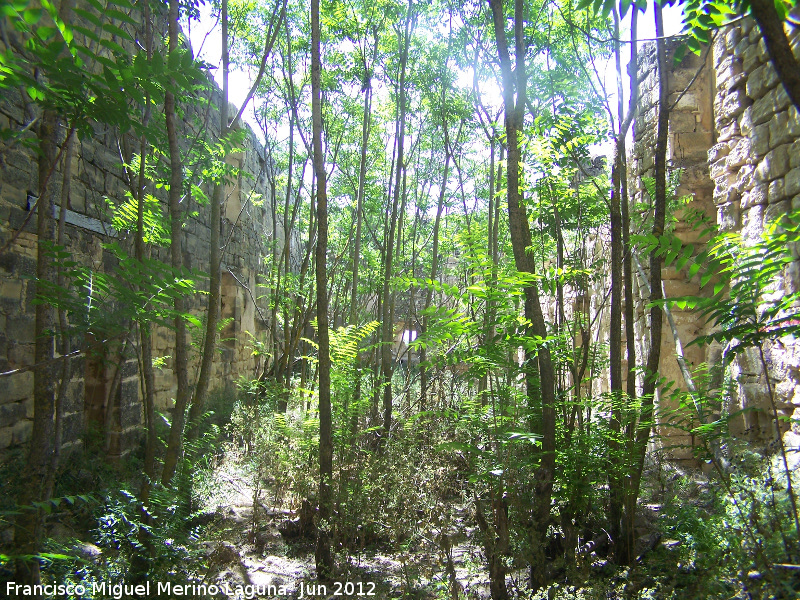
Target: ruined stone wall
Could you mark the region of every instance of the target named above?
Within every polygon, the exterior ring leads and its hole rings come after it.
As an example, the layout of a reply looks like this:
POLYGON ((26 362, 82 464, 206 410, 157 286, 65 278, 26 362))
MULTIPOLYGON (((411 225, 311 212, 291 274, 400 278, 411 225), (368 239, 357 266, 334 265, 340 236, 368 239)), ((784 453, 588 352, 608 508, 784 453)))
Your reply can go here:
MULTIPOLYGON (((709 54, 688 55, 676 66, 673 59, 678 43, 667 44, 668 84, 670 113, 667 150, 668 178, 679 182, 669 201, 667 227, 685 244, 694 244, 695 256, 702 250, 698 229, 692 226, 690 215, 714 219, 713 184, 709 177, 706 155, 708 149, 714 142, 713 93, 715 77, 709 54), (689 201, 678 203, 679 197, 689 201)), ((645 182, 654 178, 654 155, 658 101, 658 82, 655 44, 645 44, 639 53, 640 102, 634 128, 634 146, 629 168, 632 182, 631 213, 637 215, 637 207, 653 206, 645 182)), ((676 340, 667 318, 663 322, 660 363, 659 368, 661 376, 685 389, 685 384, 676 357, 676 341, 680 342, 689 368, 696 367, 708 360, 708 348, 686 345, 705 331, 702 321, 690 312, 673 308, 672 314, 678 334, 676 340)), ((676 401, 664 396, 658 402, 659 419, 663 422, 681 421, 682 427, 678 428, 661 425, 656 432, 675 458, 691 456, 692 438, 682 429, 693 424, 693 414, 689 411, 680 411, 676 401)), ((646 308, 651 293, 642 275, 650 276, 647 258, 638 258, 633 265, 633 278, 636 300, 635 313, 636 317, 637 363, 643 365, 649 350, 649 312, 646 308)), ((680 271, 670 264, 661 271, 665 297, 700 294, 699 277, 689 278, 685 269, 680 271)), ((648 234, 652 219, 652 210, 639 211, 640 221, 648 234)))
MULTIPOLYGON (((693 243, 695 256, 703 247, 703 241, 688 223, 689 212, 698 211, 718 224, 720 231, 740 232, 744 244, 756 244, 769 223, 793 209, 800 208, 800 120, 769 62, 760 32, 749 19, 715 33, 714 44, 700 56, 689 55, 676 67, 671 57, 677 43, 668 46, 670 110, 668 169, 680 177, 676 196, 692 195, 691 201, 673 214, 674 231, 684 244, 693 243)), ((762 443, 774 437, 767 382, 757 352, 746 352, 732 367, 732 405, 718 408, 732 412, 748 408, 731 423, 732 434, 762 443)), ((655 71, 655 46, 646 44, 641 55, 642 98, 635 128, 635 144, 630 167, 636 183, 632 201, 646 206, 649 202, 643 179, 653 176, 657 97, 657 79, 655 71)), ((777 393, 778 407, 785 416, 792 416, 800 401, 800 345, 792 338, 784 338, 766 348, 770 382, 777 393)), ((673 308, 677 331, 690 367, 720 363, 723 348, 718 345, 685 347, 687 343, 710 330, 699 315, 673 308)), ((674 336, 665 317, 660 374, 685 389, 675 356, 674 336)), ((702 294, 698 280, 669 267, 663 272, 666 297, 702 294)), ((661 425, 658 430, 661 445, 671 448, 674 457, 688 457, 693 440, 683 430, 661 425)), ((637 304, 637 353, 640 361, 647 349, 648 320, 643 311, 647 295, 640 278, 635 279, 640 286, 637 304)), ((665 421, 683 420, 682 426, 697 424, 690 410, 682 413, 664 393, 658 401, 659 418, 665 421)), ((771 293, 792 293, 800 290, 800 262, 791 263, 771 293)), ((800 56, 800 29, 787 26, 796 55, 800 56)), ((789 446, 797 447, 800 438, 788 432, 789 446)), ((712 388, 723 383, 711 381, 712 388)))
MULTIPOLYGON (((718 134, 717 143, 707 152, 714 184, 714 196, 720 229, 724 231, 740 232, 745 244, 757 243, 767 224, 789 211, 800 208, 800 119, 769 61, 761 34, 752 20, 747 19, 719 32, 713 45, 713 58, 717 79, 715 106, 715 123, 718 134)), ((767 382, 756 351, 748 351, 737 361, 733 369, 733 398, 730 412, 747 407, 758 409, 743 413, 731 426, 734 434, 764 441, 773 437, 767 382)), ((785 337, 766 348, 766 359, 770 369, 769 376, 776 392, 778 409, 790 418, 800 406, 800 346, 794 338, 785 337)), ((794 293, 800 289, 800 262, 792 262, 774 289, 775 294, 794 293)), ((795 55, 800 58, 800 28, 786 25, 795 55)), ((796 449, 800 438, 791 432, 785 436, 796 449)), ((795 258, 800 257, 797 248, 791 248, 795 258)))
MULTIPOLYGON (((220 336, 224 339, 215 360, 212 388, 232 388, 239 377, 251 374, 255 360, 251 353, 249 331, 263 339, 269 329, 255 306, 261 301, 261 315, 267 315, 263 299, 257 302, 259 281, 267 266, 263 258, 270 250, 273 237, 283 240, 283 231, 272 231, 269 159, 252 132, 248 132, 243 151, 228 159, 243 170, 237 182, 226 189, 222 218, 223 240, 227 242, 223 256, 222 317, 232 319, 220 336), (256 204, 253 193, 260 195, 256 204)), ((113 231, 107 201, 124 202, 127 189, 122 176, 121 139, 118 132, 98 126, 94 136, 76 142, 70 177, 70 202, 66 217, 66 246, 76 261, 97 271, 111 271, 116 259, 102 245, 115 240, 132 254, 133 234, 113 231)), ((95 350, 70 359, 71 379, 65 403, 64 450, 80 445, 84 434, 91 425, 104 431, 106 452, 117 457, 130 450, 141 436, 142 410, 136 353, 130 348, 122 364, 120 388, 114 398, 107 398, 115 368, 117 344, 94 345, 95 350)), ((0 373, 33 364, 35 273, 37 246, 35 213, 13 246, 0 256, 0 373)), ((35 153, 21 145, 0 147, 0 246, 20 229, 34 201, 32 191, 39 188, 35 153)), ((0 451, 24 444, 30 437, 33 412, 33 373, 29 371, 0 378, 0 451)), ((184 264, 207 273, 210 235, 209 207, 190 197, 184 203, 187 214, 183 250, 184 264)), ((152 336, 154 358, 162 360, 163 366, 156 370, 157 409, 171 408, 177 387, 173 375, 174 333, 159 327, 152 336)), ((221 94, 215 87, 206 102, 183 105, 182 128, 184 147, 192 139, 199 121, 207 127, 212 138, 217 135, 221 94)), ((0 129, 20 130, 30 119, 22 104, 7 96, 0 101, 0 129)), ((204 279, 189 306, 200 316, 207 299, 199 293, 209 286, 204 279)), ((199 364, 198 329, 191 357, 189 379, 194 382, 199 364)), ((57 170, 50 182, 58 196, 64 174, 57 170)), ((168 249, 153 247, 152 256, 168 263, 168 249)), ((72 350, 92 346, 92 340, 70 340, 72 350)))

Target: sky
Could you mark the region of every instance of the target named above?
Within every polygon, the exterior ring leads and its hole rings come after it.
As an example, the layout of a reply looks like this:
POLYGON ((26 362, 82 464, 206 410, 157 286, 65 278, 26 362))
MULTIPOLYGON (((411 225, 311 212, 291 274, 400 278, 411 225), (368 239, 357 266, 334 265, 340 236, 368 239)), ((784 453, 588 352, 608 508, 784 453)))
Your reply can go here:
MULTIPOLYGON (((212 8, 211 3, 201 3, 199 8, 201 16, 199 21, 194 21, 188 25, 184 22, 184 31, 188 31, 193 50, 198 57, 213 65, 218 66, 222 63, 220 58, 221 34, 215 19, 211 17, 212 8)), ((239 108, 246 97, 255 75, 255 68, 251 74, 237 69, 229 74, 229 97, 231 102, 239 108)), ((648 3, 647 12, 639 16, 638 37, 642 42, 655 38, 654 16, 652 4, 648 3)), ((680 8, 676 5, 664 8, 665 34, 669 36, 679 33, 682 25, 680 8)), ((616 90, 614 62, 610 60, 605 69, 606 89, 616 90)), ((243 116, 260 138, 259 129, 256 123, 251 102, 243 116)), ((494 95, 490 89, 483 90, 488 100, 499 105, 501 97, 499 87, 494 95)), ((472 72, 466 72, 457 79, 471 88, 472 80, 472 72)), ((623 45, 623 71, 629 60, 629 45, 623 45)), ((221 68, 214 70, 216 82, 221 86, 221 68)), ((621 32, 622 39, 630 39, 630 33, 627 29, 621 32)), ((625 90, 630 90, 627 80, 623 86, 625 90)), ((623 24, 629 23, 627 18, 623 24)), ((615 104, 613 97, 610 101, 615 104)))

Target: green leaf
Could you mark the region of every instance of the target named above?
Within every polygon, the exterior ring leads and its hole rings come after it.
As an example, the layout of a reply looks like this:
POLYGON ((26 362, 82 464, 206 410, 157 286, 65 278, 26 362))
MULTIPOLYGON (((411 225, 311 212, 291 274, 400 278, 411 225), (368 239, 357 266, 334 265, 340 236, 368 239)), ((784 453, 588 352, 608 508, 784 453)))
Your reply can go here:
POLYGON ((40 8, 32 8, 24 11, 23 14, 23 19, 26 23, 30 25, 34 25, 40 21, 44 11, 40 8))

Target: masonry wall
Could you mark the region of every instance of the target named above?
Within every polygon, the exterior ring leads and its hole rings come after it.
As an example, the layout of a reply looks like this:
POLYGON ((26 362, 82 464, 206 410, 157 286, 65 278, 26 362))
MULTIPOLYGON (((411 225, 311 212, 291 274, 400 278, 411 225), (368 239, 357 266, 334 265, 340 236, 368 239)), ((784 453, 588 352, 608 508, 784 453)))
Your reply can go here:
MULTIPOLYGON (((692 226, 690 216, 714 219, 713 184, 709 176, 706 153, 714 141, 713 93, 715 76, 709 55, 686 55, 679 65, 674 64, 674 54, 680 44, 674 42, 667 44, 668 83, 670 116, 667 147, 668 178, 680 181, 670 202, 667 227, 685 244, 693 244, 695 256, 702 250, 698 230, 692 226), (687 200, 684 204, 677 204, 678 197, 687 200)), ((639 54, 640 101, 634 127, 634 146, 629 166, 632 181, 631 214, 637 214, 637 207, 651 207, 653 202, 647 191, 646 181, 654 179, 654 154, 659 90, 656 63, 656 46, 651 43, 643 46, 639 54)), ((661 376, 686 388, 676 357, 676 343, 681 342, 685 359, 690 369, 708 361, 709 348, 686 345, 705 332, 704 324, 693 313, 673 308, 672 313, 678 335, 677 341, 665 315, 663 323, 660 362, 659 368, 661 376)), ((659 419, 662 423, 680 421, 682 428, 660 425, 657 430, 662 445, 668 447, 672 456, 678 458, 690 458, 693 441, 685 429, 694 425, 694 416, 691 411, 680 410, 676 401, 664 395, 659 400, 657 407, 659 419)), ((649 287, 643 276, 649 277, 649 265, 645 257, 634 263, 636 352, 637 364, 643 364, 649 350, 649 287)), ((662 270, 664 296, 671 297, 701 294, 699 278, 689 278, 685 270, 678 270, 672 264, 662 270)), ((645 226, 649 228, 652 218, 652 209, 639 213, 645 226)))
MULTIPOLYGON (((744 243, 752 244, 757 242, 768 223, 792 210, 800 209, 800 120, 768 59, 761 33, 752 20, 748 19, 719 32, 713 45, 713 58, 717 79, 715 103, 715 125, 718 132, 717 143, 709 149, 708 158, 715 187, 713 196, 720 230, 741 233, 744 243)), ((751 350, 737 360, 733 370, 734 392, 730 411, 746 408, 756 408, 743 414, 731 425, 735 434, 755 440, 767 440, 773 437, 767 381, 757 354, 751 350)), ((770 369, 769 376, 776 392, 778 407, 784 417, 796 417, 800 402, 800 343, 793 338, 785 337, 766 347, 766 359, 770 369)), ((789 265, 776 285, 775 294, 794 293, 800 289, 800 262, 796 261, 789 265)), ((795 55, 800 59, 800 28, 786 25, 795 55)), ((791 431, 783 435, 787 445, 796 449, 800 443, 800 436, 791 431)), ((800 258, 799 248, 791 248, 794 258, 800 258)))
MULTIPOLYGON (((251 356, 249 332, 263 339, 269 329, 256 308, 260 278, 267 267, 263 259, 270 249, 273 236, 282 241, 283 231, 272 231, 269 160, 255 136, 248 131, 244 151, 228 159, 244 172, 226 191, 222 222, 222 239, 228 241, 223 257, 222 318, 232 319, 223 332, 211 387, 233 388, 238 378, 252 373, 255 358, 251 356)), ((73 339, 70 350, 91 349, 70 360, 71 378, 65 403, 64 436, 65 452, 80 445, 87 430, 94 427, 104 433, 106 451, 111 457, 123 455, 136 445, 142 433, 142 410, 135 344, 130 344, 122 360, 120 384, 114 398, 108 398, 118 358, 119 343, 99 344, 95 340, 73 339)), ((66 217, 66 246, 76 261, 98 272, 112 271, 116 259, 102 245, 115 241, 132 254, 133 235, 112 230, 108 201, 123 202, 127 188, 122 174, 120 149, 125 146, 118 132, 98 127, 94 135, 75 144, 70 181, 70 202, 66 217)), ((0 256, 0 374, 33 364, 35 275, 37 248, 34 213, 12 247, 0 256)), ((31 191, 39 189, 35 154, 19 145, 12 147, 0 144, 0 246, 21 228, 35 200, 31 191)), ((30 437, 33 413, 33 375, 31 371, 0 377, 0 451, 24 444, 30 437)), ((209 208, 193 199, 185 201, 184 265, 207 273, 210 235, 209 208)), ((173 375, 174 333, 159 327, 152 337, 154 359, 161 359, 164 365, 156 370, 157 408, 162 411, 171 408, 177 387, 173 375)), ((181 126, 184 148, 202 125, 207 126, 212 137, 218 132, 220 92, 214 87, 208 103, 186 104, 181 126)), ((20 130, 32 118, 13 97, 0 99, 0 129, 20 130)), ((199 293, 189 303, 200 316, 207 300, 199 293)), ((199 350, 191 352, 190 381, 196 380, 199 350)), ((152 257, 169 262, 168 248, 152 248, 152 257)), ((50 182, 58 195, 64 173, 56 172, 50 182)), ((207 290, 208 282, 203 280, 198 291, 207 290)))
MULTIPOLYGON (((713 45, 700 56, 689 55, 676 67, 672 58, 677 43, 668 45, 670 108, 668 170, 681 177, 676 196, 691 195, 691 201, 675 213, 674 231, 684 244, 693 243, 695 255, 705 246, 689 223, 689 214, 696 212, 717 223, 721 231, 740 232, 744 244, 756 244, 769 223, 793 209, 800 209, 800 121, 769 61, 759 29, 748 19, 717 32, 713 45)), ((730 424, 733 435, 763 444, 774 438, 774 428, 769 406, 767 375, 776 392, 779 411, 791 418, 800 404, 800 344, 792 338, 784 338, 765 348, 769 374, 765 375, 755 351, 746 352, 733 364, 731 405, 715 408, 730 414, 747 408, 730 424)), ((642 95, 635 130, 635 144, 630 167, 636 182, 633 202, 649 205, 643 179, 653 176, 657 97, 654 44, 645 45, 640 56, 642 95)), ((685 347, 711 328, 694 312, 672 309, 679 338, 690 367, 720 364, 723 348, 719 345, 685 347)), ((665 317, 660 370, 662 376, 686 389, 675 356, 675 340, 665 317)), ((671 267, 663 272, 666 297, 702 294, 697 276, 691 278, 671 267)), ((689 458, 693 440, 684 430, 659 425, 660 444, 669 448, 673 457, 689 458)), ((637 353, 640 360, 647 350, 648 317, 643 313, 647 297, 641 278, 637 278, 637 353)), ((658 416, 664 421, 678 418, 684 427, 698 424, 691 411, 682 411, 664 393, 658 400, 658 416)), ((778 295, 800 290, 800 261, 791 262, 771 293, 778 295)), ((800 56, 800 29, 787 26, 796 56, 800 56)), ((790 430, 783 435, 788 446, 797 448, 800 437, 790 430)), ((795 258, 800 258, 799 248, 791 248, 795 258)), ((711 378, 711 388, 724 384, 711 378)))

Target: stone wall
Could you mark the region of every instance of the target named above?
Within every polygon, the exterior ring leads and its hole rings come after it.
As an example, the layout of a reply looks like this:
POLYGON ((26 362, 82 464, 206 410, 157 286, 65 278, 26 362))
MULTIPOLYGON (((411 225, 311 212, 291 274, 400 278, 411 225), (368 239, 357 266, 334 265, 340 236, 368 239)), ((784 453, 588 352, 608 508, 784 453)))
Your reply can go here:
MULTIPOLYGON (((745 245, 758 242, 768 223, 800 206, 800 120, 773 70, 758 28, 748 19, 716 32, 713 45, 700 56, 689 55, 676 67, 671 59, 677 44, 668 45, 670 107, 668 168, 681 177, 676 196, 692 195, 691 201, 675 213, 674 231, 684 244, 695 244, 695 256, 703 247, 703 241, 687 223, 688 211, 697 211, 717 223, 721 231, 740 232, 745 245)), ((757 352, 747 352, 732 366, 732 404, 720 408, 732 412, 748 408, 731 423, 732 434, 762 443, 774 437, 767 382, 757 352)), ((640 65, 642 92, 631 167, 636 183, 633 202, 648 204, 643 178, 652 177, 657 97, 654 44, 643 47, 640 65)), ((767 348, 770 381, 777 393, 778 406, 785 416, 792 416, 800 401, 800 343, 785 337, 767 348)), ((709 331, 709 326, 695 313, 673 309, 677 331, 690 367, 720 363, 723 348, 718 345, 685 347, 688 342, 709 331)), ((685 389, 675 356, 674 338, 665 317, 662 342, 661 375, 685 389)), ((690 278, 672 268, 666 268, 663 275, 667 298, 701 293, 698 277, 690 278)), ((685 431, 661 425, 658 430, 661 444, 672 448, 672 456, 687 457, 694 440, 685 431)), ((680 411, 665 393, 657 402, 660 419, 683 419, 683 425, 697 424, 691 411, 680 411)), ((647 319, 643 312, 647 293, 640 288, 637 302, 638 360, 647 349, 647 319)), ((795 293, 800 287, 800 261, 789 266, 772 293, 795 293)), ((800 56, 800 28, 788 29, 796 55, 800 56)), ((789 431, 790 445, 796 447, 798 439, 789 431)))
MULTIPOLYGON (((256 308, 260 277, 268 267, 263 259, 270 250, 273 237, 283 240, 282 230, 273 231, 268 157, 254 135, 248 131, 244 150, 228 159, 243 170, 237 182, 226 189, 222 218, 223 240, 229 240, 223 255, 222 318, 232 319, 222 334, 224 340, 215 361, 212 388, 233 387, 238 378, 252 373, 255 358, 251 356, 249 332, 263 339, 269 329, 256 308), (260 195, 259 202, 253 202, 253 192, 260 195)), ((108 398, 116 366, 119 343, 98 344, 96 340, 71 340, 71 349, 92 348, 70 361, 71 377, 65 404, 64 445, 66 450, 80 445, 90 424, 104 432, 105 448, 110 456, 119 456, 130 450, 142 434, 142 409, 136 352, 127 350, 121 366, 121 382, 114 398, 108 398)), ((70 176, 70 202, 66 217, 66 246, 76 261, 99 272, 112 270, 116 259, 102 245, 115 240, 132 255, 132 234, 112 230, 108 202, 124 202, 127 189, 122 176, 120 150, 124 145, 117 131, 96 127, 95 135, 76 143, 70 176)), ((12 247, 0 256, 0 374, 33 364, 35 275, 37 248, 34 214, 12 247)), ((38 189, 36 155, 22 146, 0 145, 0 246, 21 228, 35 199, 31 191, 38 189)), ((29 371, 0 378, 0 451, 26 443, 31 435, 33 405, 33 373, 29 371)), ((185 266, 209 272, 209 207, 190 198, 184 205, 187 213, 183 251, 185 266)), ((172 406, 176 385, 172 370, 175 334, 161 327, 153 335, 153 356, 164 364, 156 372, 157 408, 162 411, 172 406)), ((207 127, 213 139, 218 128, 221 93, 214 87, 206 101, 183 105, 182 126, 184 148, 200 125, 207 127)), ((0 129, 20 130, 30 120, 18 98, 5 97, 0 102, 0 129)), ((189 303, 199 316, 207 300, 199 292, 189 303)), ((199 348, 191 352, 190 383, 196 379, 199 348)), ((152 247, 152 256, 168 263, 168 248, 152 247)), ((50 180, 58 195, 64 175, 58 171, 50 180)), ((201 281, 200 289, 207 289, 208 280, 201 281)), ((162 210, 166 214, 166 203, 162 197, 162 210)))
MULTIPOLYGON (((718 134, 717 142, 708 153, 720 230, 741 233, 744 243, 757 243, 767 224, 790 211, 800 208, 800 119, 768 59, 763 39, 758 28, 748 19, 719 32, 713 45, 713 57, 717 80, 715 104, 715 123, 718 134)), ((757 352, 749 351, 737 361, 733 370, 734 384, 731 411, 746 408, 756 408, 743 414, 731 424, 735 434, 757 440, 771 439, 774 431, 770 414, 767 382, 757 352)), ((784 416, 791 417, 800 405, 800 347, 794 338, 786 337, 766 347, 766 359, 770 369, 769 376, 776 392, 778 407, 784 416)), ((800 262, 792 262, 774 289, 775 294, 794 293, 800 289, 800 262)), ((800 28, 787 25, 795 56, 800 57, 800 28)), ((791 432, 784 437, 796 448, 800 439, 791 432)), ((800 257, 797 248, 791 248, 794 258, 800 257)))
MULTIPOLYGON (((695 256, 703 249, 698 230, 686 219, 691 214, 714 219, 713 183, 709 177, 706 155, 715 138, 713 107, 714 72, 709 53, 697 56, 690 53, 676 66, 672 57, 680 44, 674 42, 667 45, 668 83, 670 113, 667 150, 668 178, 679 181, 670 203, 667 227, 685 244, 694 244, 695 256), (686 198, 685 204, 678 204, 677 198, 686 198)), ((653 206, 644 181, 654 178, 654 155, 658 101, 658 85, 655 44, 645 44, 639 53, 640 102, 634 130, 634 146, 629 168, 633 187, 631 211, 635 214, 637 206, 653 206)), ((649 266, 646 260, 640 258, 640 264, 633 264, 634 274, 633 278, 636 300, 637 364, 644 364, 649 348, 649 288, 641 276, 644 272, 649 278, 649 266)), ((674 308, 672 314, 686 361, 691 369, 708 361, 707 348, 686 345, 706 330, 694 314, 674 308)), ((661 376, 685 388, 683 377, 676 358, 676 340, 666 316, 663 323, 660 366, 661 376)), ((701 292, 698 277, 689 278, 685 270, 679 271, 672 265, 662 269, 663 286, 666 297, 697 295, 701 292)), ((691 454, 692 438, 682 429, 662 425, 657 430, 663 445, 670 447, 672 456, 684 458, 691 454)), ((677 401, 666 396, 659 398, 658 413, 661 421, 681 421, 683 426, 692 426, 694 420, 691 412, 678 410, 677 401)), ((646 228, 650 227, 652 217, 651 210, 640 215, 646 228)))

